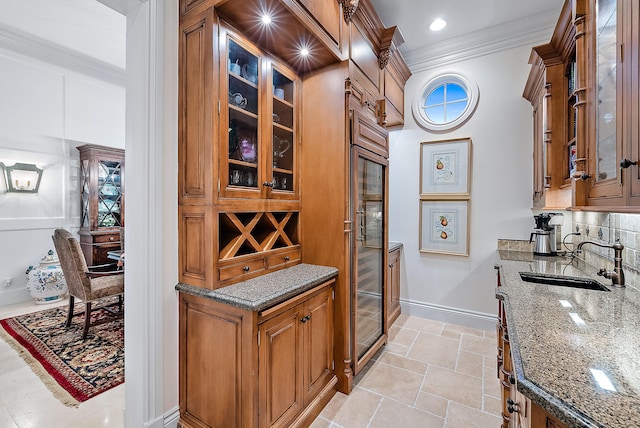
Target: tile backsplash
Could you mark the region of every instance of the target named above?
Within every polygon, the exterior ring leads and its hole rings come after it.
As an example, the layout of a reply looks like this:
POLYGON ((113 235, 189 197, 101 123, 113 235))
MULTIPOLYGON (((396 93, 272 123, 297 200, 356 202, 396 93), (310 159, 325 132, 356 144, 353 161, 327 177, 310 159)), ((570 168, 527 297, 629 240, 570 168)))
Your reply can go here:
MULTIPOLYGON (((597 212, 573 212, 572 232, 580 232, 580 235, 568 237, 566 242, 572 242, 575 246, 578 242, 589 240, 608 245, 618 240, 624 245, 623 258, 623 267, 626 272, 637 274, 640 272, 640 214, 611 213, 597 212)), ((613 249, 597 247, 592 245, 583 247, 585 261, 594 266, 613 268, 613 249)))

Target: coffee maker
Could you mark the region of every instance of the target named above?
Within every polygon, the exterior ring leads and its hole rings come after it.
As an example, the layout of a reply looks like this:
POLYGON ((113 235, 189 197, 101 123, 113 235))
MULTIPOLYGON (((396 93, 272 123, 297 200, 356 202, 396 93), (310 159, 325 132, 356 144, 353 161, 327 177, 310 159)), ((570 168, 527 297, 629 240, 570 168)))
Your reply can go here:
POLYGON ((530 236, 530 243, 534 241, 535 235, 534 255, 547 256, 553 256, 557 255, 561 244, 561 232, 560 227, 563 223, 564 218, 562 213, 543 213, 534 216, 535 223, 535 227, 530 236))

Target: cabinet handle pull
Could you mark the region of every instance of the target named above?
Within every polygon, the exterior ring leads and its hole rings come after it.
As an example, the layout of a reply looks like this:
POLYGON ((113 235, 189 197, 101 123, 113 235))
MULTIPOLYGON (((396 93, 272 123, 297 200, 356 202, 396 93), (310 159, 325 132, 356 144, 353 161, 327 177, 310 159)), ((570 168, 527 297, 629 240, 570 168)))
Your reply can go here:
POLYGON ((620 161, 620 168, 625 169, 633 165, 637 165, 637 161, 632 161, 626 158, 620 161))
POLYGON ((290 257, 289 256, 285 256, 284 259, 284 261, 289 261, 290 259, 290 257))
POLYGON ((250 267, 248 266, 244 266, 242 270, 245 272, 249 272, 250 271, 250 267))
POLYGON ((273 187, 273 182, 264 181, 266 182, 263 183, 263 186, 268 187, 273 187))
POLYGON ((516 402, 515 402, 510 398, 508 398, 507 401, 508 406, 507 409, 509 412, 510 413, 515 413, 519 412, 518 406, 520 405, 516 402))
POLYGON ((304 323, 305 323, 310 320, 311 316, 309 315, 306 316, 300 319, 301 322, 304 323))

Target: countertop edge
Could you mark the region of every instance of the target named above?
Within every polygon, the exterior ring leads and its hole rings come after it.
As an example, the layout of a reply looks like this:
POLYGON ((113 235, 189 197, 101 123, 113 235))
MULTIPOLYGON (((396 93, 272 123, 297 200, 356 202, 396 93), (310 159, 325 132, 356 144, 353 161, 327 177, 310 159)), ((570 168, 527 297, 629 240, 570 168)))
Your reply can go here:
MULTIPOLYGON (((224 287, 213 290, 195 286, 184 283, 179 283, 174 287, 177 291, 186 293, 195 296, 209 299, 243 309, 254 311, 260 311, 272 307, 335 277, 339 271, 336 268, 326 267, 325 272, 300 279, 296 278, 296 282, 289 287, 283 290, 279 290, 260 300, 254 300, 244 299, 240 297, 225 294, 224 287)), ((301 269, 304 265, 300 264, 292 267, 284 269, 243 282, 246 283, 260 281, 268 281, 270 275, 278 274, 281 275, 286 274, 286 271, 294 268, 301 269)), ((242 286, 243 283, 232 284, 236 287, 242 286)), ((309 266, 318 267, 314 265, 305 265, 309 266)))

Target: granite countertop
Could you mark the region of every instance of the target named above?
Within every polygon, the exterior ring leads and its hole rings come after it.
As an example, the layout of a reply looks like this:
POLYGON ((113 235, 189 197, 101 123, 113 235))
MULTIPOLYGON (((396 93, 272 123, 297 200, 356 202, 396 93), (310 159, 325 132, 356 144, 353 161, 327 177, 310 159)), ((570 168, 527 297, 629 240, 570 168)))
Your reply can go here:
POLYGON ((395 250, 399 249, 403 247, 403 243, 390 241, 388 247, 388 251, 391 252, 395 250))
POLYGON ((201 297, 207 298, 248 310, 259 311, 275 305, 316 286, 336 276, 338 272, 336 268, 303 263, 231 285, 213 290, 197 287, 182 283, 178 283, 174 288, 178 291, 201 297))
POLYGON ((515 374, 517 378, 517 389, 546 410, 572 427, 640 427, 640 294, 635 288, 613 288, 610 281, 595 275, 597 269, 579 260, 566 257, 549 257, 533 256, 530 252, 498 250, 502 286, 496 289, 496 297, 504 300, 515 374), (519 271, 593 278, 608 286, 610 291, 597 291, 525 282, 520 279, 519 271), (609 378, 617 391, 610 391, 598 386, 590 369, 602 370, 609 378))

